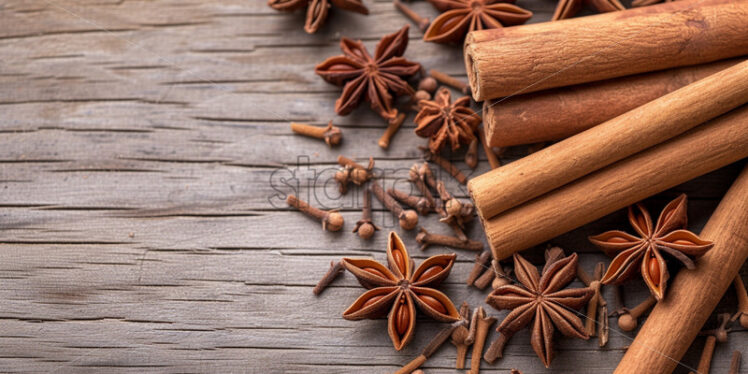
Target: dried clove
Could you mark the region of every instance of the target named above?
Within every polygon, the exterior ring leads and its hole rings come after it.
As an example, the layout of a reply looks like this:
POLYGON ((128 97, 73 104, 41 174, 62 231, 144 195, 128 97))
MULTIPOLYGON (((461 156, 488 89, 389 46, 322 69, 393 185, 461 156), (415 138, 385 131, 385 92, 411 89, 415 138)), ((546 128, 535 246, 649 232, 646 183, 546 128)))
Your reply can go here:
POLYGON ((468 286, 473 285, 476 280, 480 275, 483 270, 487 265, 491 259, 491 251, 484 251, 477 255, 476 256, 475 263, 470 273, 469 274, 466 282, 468 286))
POLYGON ((426 215, 430 212, 434 210, 434 208, 426 197, 421 196, 421 197, 411 195, 399 190, 391 188, 387 190, 388 195, 389 194, 397 200, 402 203, 414 209, 421 215, 426 215))
POLYGON ((423 170, 418 164, 414 164, 409 170, 409 180, 419 191, 423 197, 427 199, 429 206, 433 207, 433 209, 437 209, 436 203, 433 197, 426 184, 425 176, 420 172, 423 170))
POLYGON ((470 240, 462 240, 456 237, 429 233, 428 231, 421 227, 419 232, 416 237, 417 242, 421 245, 421 251, 425 250, 430 245, 441 245, 457 249, 461 249, 475 251, 479 251, 483 250, 483 243, 481 242, 470 240))
POLYGON ((298 134, 310 137, 324 140, 327 145, 331 147, 339 144, 342 140, 342 132, 339 127, 333 126, 332 121, 329 121, 328 125, 324 127, 320 127, 301 123, 291 123, 291 130, 298 134))
POLYGON ((463 203, 451 195, 446 189, 444 182, 438 181, 436 187, 441 199, 444 203, 444 208, 446 216, 441 219, 442 222, 447 222, 454 221, 460 228, 464 228, 465 223, 472 221, 474 215, 475 209, 474 205, 471 203, 463 203))
POLYGON ((501 333, 498 338, 495 339, 486 351, 483 357, 488 363, 492 364, 499 358, 503 358, 503 351, 511 336, 501 333))
POLYGON ((473 314, 478 316, 476 320, 477 325, 471 360, 470 374, 475 374, 479 373, 481 360, 485 343, 490 327, 495 323, 497 319, 493 317, 486 316, 485 310, 482 307, 478 307, 473 314))
POLYGON ((398 0, 393 1, 395 7, 402 13, 416 24, 421 31, 421 32, 425 32, 428 27, 430 23, 430 20, 421 16, 405 4, 398 0))
POLYGON ((740 325, 744 328, 748 329, 748 293, 743 282, 739 274, 733 282, 737 297, 738 301, 738 312, 732 317, 732 321, 739 320, 740 325))
POLYGON ((346 157, 339 154, 338 159, 338 164, 345 168, 350 168, 350 181, 360 186, 367 182, 373 177, 374 160, 371 156, 369 159, 369 163, 367 167, 365 167, 346 157))
POLYGON ((474 286, 480 290, 484 290, 488 285, 493 283, 494 279, 496 278, 496 274, 493 269, 489 268, 474 282, 474 286))
POLYGON ((388 121, 388 125, 385 131, 378 141, 379 146, 384 149, 388 149, 392 138, 399 130, 406 117, 406 113, 400 113, 393 119, 388 121))
POLYGON ((425 160, 433 162, 438 165, 446 171, 460 183, 464 185, 467 183, 467 177, 454 165, 448 160, 444 158, 437 154, 433 153, 426 147, 419 146, 418 148, 423 152, 423 156, 425 160))
POLYGON ((465 163, 472 169, 476 169, 478 162, 478 138, 474 137, 471 141, 466 152, 465 157, 465 163))
MULTIPOLYGON (((456 346, 457 352, 456 364, 455 369, 464 369, 468 347, 473 343, 468 340, 469 331, 463 324, 454 330, 451 335, 451 342, 456 346)), ((468 303, 464 301, 460 308, 461 319, 466 321, 470 319, 470 309, 468 303)))
POLYGON ((624 331, 633 331, 638 325, 638 318, 655 305, 657 301, 654 296, 650 295, 649 294, 648 298, 633 308, 629 309, 624 308, 618 318, 618 324, 620 329, 624 331))
POLYGON ((452 76, 440 71, 434 69, 430 69, 429 75, 431 76, 439 82, 443 84, 451 87, 461 92, 466 95, 470 94, 470 90, 468 84, 452 76))
POLYGON ((371 190, 380 202, 391 212, 398 218, 400 227, 408 231, 415 228, 418 222, 418 214, 413 210, 404 210, 395 199, 384 191, 377 181, 372 181, 371 186, 371 190))
POLYGON ((420 90, 428 92, 429 94, 433 94, 436 90, 438 85, 438 83, 433 77, 427 76, 420 81, 417 88, 420 90))
POLYGON ((340 262, 332 261, 330 263, 330 267, 324 276, 320 280, 314 288, 312 293, 317 296, 332 282, 341 274, 343 273, 345 269, 340 262))
POLYGON ((286 200, 288 205, 295 208, 304 213, 318 219, 322 222, 322 226, 324 230, 333 231, 331 232, 338 231, 344 226, 344 220, 342 215, 336 210, 325 211, 312 206, 293 195, 289 195, 286 200))
POLYGON ((736 350, 733 353, 730 368, 728 374, 739 374, 740 368, 741 359, 741 355, 740 351, 736 350))
POLYGON ((697 369, 697 373, 709 374, 711 363, 716 343, 718 342, 723 343, 727 341, 727 333, 729 330, 725 327, 730 321, 730 314, 726 313, 718 314, 719 326, 717 329, 704 331, 699 335, 707 335, 707 337, 697 369))
POLYGON ((372 220, 372 216, 370 190, 365 188, 363 194, 363 199, 362 218, 356 224, 353 230, 354 233, 358 233, 359 237, 363 239, 369 239, 373 236, 374 232, 380 230, 378 226, 374 224, 372 220))
POLYGON ((395 374, 410 374, 418 368, 440 348, 452 334, 453 331, 460 326, 464 326, 465 322, 463 319, 455 322, 439 331, 435 337, 431 341, 422 351, 422 353, 414 359, 395 372, 395 374))
POLYGON ((511 284, 511 281, 508 273, 504 271, 499 261, 494 258, 491 263, 492 267, 495 277, 492 283, 492 288, 495 289, 502 286, 506 285, 511 284))
POLYGON ((601 291, 601 280, 604 273, 605 267, 604 263, 601 262, 596 265, 594 272, 594 276, 592 278, 578 263, 577 275, 580 280, 588 287, 592 288, 595 291, 587 306, 587 318, 585 321, 585 331, 588 336, 596 336, 596 327, 598 307, 601 304, 600 299, 602 298, 601 291))

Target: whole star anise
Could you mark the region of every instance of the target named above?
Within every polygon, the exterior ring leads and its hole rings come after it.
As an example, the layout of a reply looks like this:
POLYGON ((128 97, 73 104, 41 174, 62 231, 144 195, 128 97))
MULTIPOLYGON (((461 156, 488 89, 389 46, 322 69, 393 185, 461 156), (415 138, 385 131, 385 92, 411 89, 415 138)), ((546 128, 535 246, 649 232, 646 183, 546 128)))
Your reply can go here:
POLYGON ((360 284, 369 290, 363 294, 343 313, 343 317, 349 320, 372 319, 384 316, 389 309, 388 324, 388 333, 396 350, 400 350, 411 341, 414 335, 416 319, 416 307, 430 317, 441 322, 453 322, 460 319, 460 314, 448 297, 444 294, 432 288, 441 283, 449 274, 456 258, 456 254, 446 254, 429 257, 414 271, 413 264, 403 243, 395 232, 390 232, 388 241, 387 258, 389 269, 374 260, 345 258, 340 261, 346 269, 356 276, 360 284))
POLYGON ((280 11, 292 11, 306 7, 307 11, 304 29, 307 33, 315 33, 326 20, 331 3, 336 7, 345 10, 367 15, 369 14, 368 9, 364 6, 360 0, 268 0, 268 5, 274 9, 280 11))
POLYGON ((576 311, 586 304, 594 293, 592 288, 562 289, 576 277, 577 265, 577 256, 575 252, 570 256, 561 258, 546 264, 541 278, 536 267, 519 255, 514 253, 514 271, 518 281, 523 285, 503 285, 490 293, 485 302, 499 310, 512 309, 496 330, 507 336, 511 336, 532 322, 531 344, 534 350, 545 366, 549 366, 554 355, 553 348, 553 331, 557 329, 565 336, 588 339, 583 324, 576 311))
POLYGON ((600 13, 616 11, 626 9, 618 0, 560 0, 553 15, 551 20, 553 21, 570 18, 577 14, 582 7, 582 5, 590 5, 596 9, 600 13))
POLYGON ((513 4, 515 0, 428 0, 433 6, 443 13, 434 20, 424 34, 424 40, 429 42, 450 43, 461 42, 469 32, 476 30, 499 28, 506 26, 522 24, 532 17, 533 13, 513 4))
POLYGON ((452 103, 449 89, 443 87, 437 93, 433 101, 423 101, 419 102, 420 110, 415 119, 417 126, 415 132, 419 137, 429 138, 429 148, 432 153, 437 153, 449 139, 453 151, 458 149, 461 144, 469 144, 475 137, 474 132, 482 120, 470 107, 470 97, 464 96, 452 103))
POLYGON ((387 120, 393 120, 397 115, 397 110, 392 107, 393 98, 390 93, 409 95, 414 94, 414 89, 403 79, 413 76, 421 69, 421 65, 401 57, 407 48, 409 27, 405 26, 396 33, 384 36, 377 45, 373 59, 361 41, 354 41, 345 37, 341 39, 341 48, 344 55, 331 57, 316 66, 315 73, 328 82, 340 86, 344 86, 342 94, 336 102, 335 109, 339 115, 346 115, 359 105, 362 100, 368 101, 374 111, 387 120))
POLYGON ((693 261, 690 257, 699 257, 712 248, 713 243, 702 239, 690 231, 685 230, 687 223, 686 207, 688 198, 683 194, 665 206, 653 230, 650 214, 641 203, 636 204, 636 209, 630 206, 628 210, 628 220, 640 237, 634 236, 622 231, 610 231, 588 238, 610 256, 615 256, 602 280, 602 284, 621 283, 640 272, 651 293, 658 301, 665 297, 666 284, 669 276, 666 262, 662 256, 663 252, 680 261, 689 269, 696 268, 693 261))

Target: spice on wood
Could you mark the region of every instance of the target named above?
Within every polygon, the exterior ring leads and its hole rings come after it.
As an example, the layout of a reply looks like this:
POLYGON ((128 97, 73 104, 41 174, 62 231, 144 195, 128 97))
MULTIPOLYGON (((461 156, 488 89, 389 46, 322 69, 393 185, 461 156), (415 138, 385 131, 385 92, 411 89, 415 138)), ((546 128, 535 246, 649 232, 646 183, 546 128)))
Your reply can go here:
POLYGON ((322 293, 326 287, 336 279, 339 275, 343 273, 345 269, 343 267, 341 263, 336 261, 331 261, 330 267, 324 276, 320 280, 317 284, 313 289, 313 295, 317 296, 322 293))
POLYGON ((339 127, 333 126, 332 121, 329 121, 328 125, 324 127, 320 127, 301 123, 291 123, 291 130, 295 133, 310 137, 324 140, 327 145, 331 147, 338 145, 342 140, 342 132, 339 127))
POLYGON ((425 100, 419 103, 420 110, 414 120, 417 126, 415 132, 418 136, 429 139, 429 150, 433 153, 437 153, 448 144, 453 152, 459 149, 461 144, 469 144, 476 138, 474 133, 477 127, 481 123, 481 119, 470 107, 470 99, 467 95, 452 102, 449 89, 442 87, 437 93, 433 101, 425 100))
POLYGON ((460 315, 452 302, 446 295, 435 289, 449 274, 456 258, 456 254, 446 254, 429 257, 414 271, 407 249, 395 232, 390 232, 387 247, 387 267, 371 259, 363 259, 345 258, 341 260, 346 269, 353 274, 368 291, 363 294, 343 313, 343 317, 348 320, 375 319, 388 313, 388 333, 395 349, 399 351, 411 341, 415 333, 416 315, 416 308, 431 318, 441 322, 454 322, 460 320, 460 315))
POLYGON ((301 9, 306 8, 306 17, 304 29, 309 34, 315 33, 324 23, 328 15, 329 9, 333 5, 337 8, 366 15, 369 15, 369 10, 363 4, 361 0, 269 0, 267 5, 276 10, 289 12, 301 9))
POLYGON ((522 24, 532 17, 533 13, 508 2, 500 2, 493 0, 428 0, 442 14, 433 21, 423 37, 425 41, 444 43, 460 43, 469 32, 476 30, 489 29, 522 24))
POLYGON ((342 229, 344 222, 343 216, 337 210, 323 210, 312 206, 293 195, 289 195, 286 200, 287 204, 292 207, 297 209, 302 212, 321 221, 323 229, 334 232, 342 229))
POLYGON ((400 205, 391 195, 387 194, 378 182, 374 180, 371 183, 371 190, 376 198, 398 219, 400 227, 406 230, 411 230, 415 228, 418 223, 418 214, 413 210, 408 209, 408 210, 403 209, 400 205))

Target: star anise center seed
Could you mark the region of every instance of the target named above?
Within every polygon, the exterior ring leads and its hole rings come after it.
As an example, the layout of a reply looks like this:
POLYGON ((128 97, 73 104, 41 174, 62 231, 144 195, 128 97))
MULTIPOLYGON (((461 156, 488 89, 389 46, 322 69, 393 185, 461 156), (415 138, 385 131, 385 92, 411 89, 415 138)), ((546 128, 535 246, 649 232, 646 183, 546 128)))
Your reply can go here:
POLYGON ((483 6, 483 2, 479 0, 472 0, 470 3, 470 7, 474 10, 480 10, 483 6))
POLYGON ((411 283, 408 279, 403 279, 399 281, 398 282, 398 286, 402 288, 402 289, 406 289, 410 287, 411 283))
POLYGON ((374 63, 367 63, 365 67, 365 70, 367 74, 374 74, 378 72, 379 70, 378 66, 374 63))

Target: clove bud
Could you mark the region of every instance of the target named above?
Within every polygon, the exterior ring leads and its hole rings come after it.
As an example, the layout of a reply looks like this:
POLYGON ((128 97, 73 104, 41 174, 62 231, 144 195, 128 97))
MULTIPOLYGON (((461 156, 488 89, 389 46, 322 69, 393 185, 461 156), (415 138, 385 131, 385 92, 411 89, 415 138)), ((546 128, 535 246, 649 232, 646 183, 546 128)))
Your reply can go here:
POLYGON ((364 189, 363 195, 363 199, 362 218, 356 224, 353 230, 354 233, 358 233, 359 237, 363 239, 369 239, 373 236, 374 232, 380 230, 378 226, 374 224, 372 220, 371 207, 371 201, 370 192, 368 189, 364 189))
POLYGON ((332 121, 330 121, 326 127, 319 127, 307 124, 299 123, 291 123, 291 130, 298 134, 310 137, 324 140, 327 145, 331 147, 339 144, 342 140, 342 132, 339 127, 333 126, 332 121))
POLYGON ((295 208, 304 213, 318 219, 322 222, 322 226, 324 230, 333 231, 331 232, 338 231, 344 226, 344 220, 342 215, 335 210, 326 211, 312 206, 293 195, 289 195, 286 200, 288 205, 295 208))
POLYGON ((408 231, 415 228, 418 222, 418 214, 413 210, 405 210, 395 201, 393 197, 386 193, 382 187, 376 181, 372 181, 371 186, 371 190, 380 202, 398 218, 400 227, 408 231))
POLYGON ((638 325, 638 318, 655 305, 657 301, 653 295, 649 295, 647 299, 630 310, 625 308, 619 316, 618 321, 619 328, 624 331, 633 331, 638 325))
POLYGON ((428 231, 421 227, 419 232, 416 237, 417 242, 421 245, 421 251, 425 250, 430 245, 441 245, 457 249, 461 249, 475 251, 479 251, 483 250, 483 243, 481 242, 470 240, 462 240, 456 237, 429 233, 428 231))

